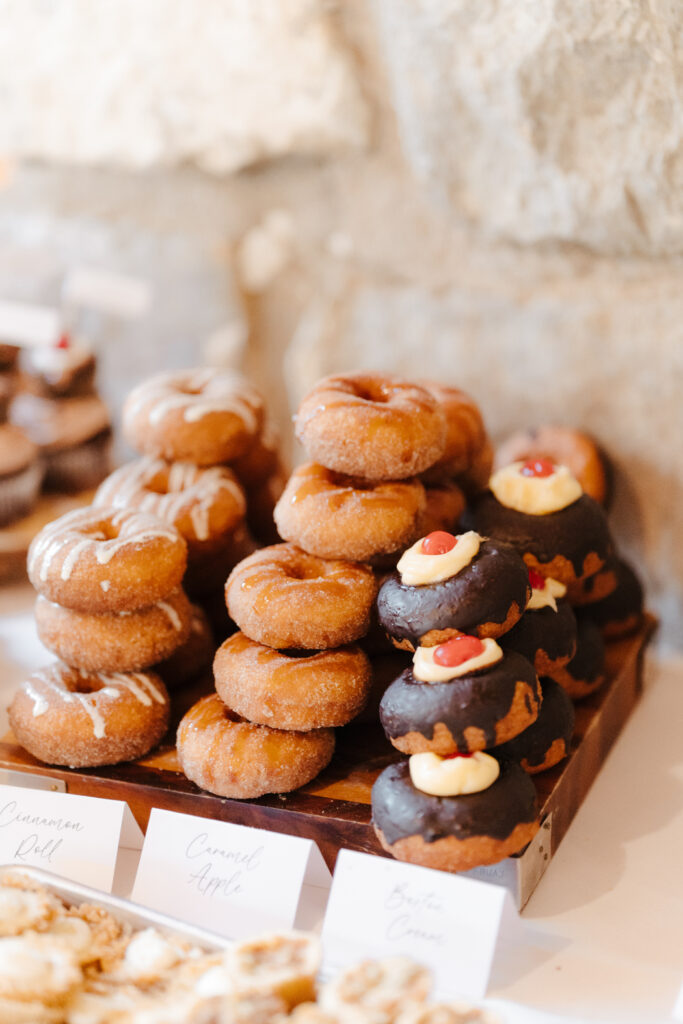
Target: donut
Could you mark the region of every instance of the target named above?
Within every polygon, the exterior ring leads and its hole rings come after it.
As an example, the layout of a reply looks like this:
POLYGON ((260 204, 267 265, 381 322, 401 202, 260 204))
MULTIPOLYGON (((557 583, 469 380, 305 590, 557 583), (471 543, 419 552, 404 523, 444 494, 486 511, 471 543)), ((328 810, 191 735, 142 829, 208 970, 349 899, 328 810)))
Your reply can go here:
MULTIPOLYGON (((507 741, 533 723, 538 715, 541 698, 537 675, 527 659, 512 651, 503 652, 498 648, 499 660, 480 668, 464 662, 459 667, 460 675, 449 677, 447 671, 437 672, 437 682, 420 679, 422 665, 416 662, 412 668, 407 668, 386 690, 380 704, 380 721, 387 737, 396 748, 408 754, 430 751, 442 755, 483 750, 507 741)), ((471 643, 482 645, 476 638, 462 636, 434 648, 418 649, 416 656, 427 653, 437 658, 442 649, 461 641, 469 648, 471 643)), ((486 640, 485 647, 498 647, 494 640, 486 640)))
POLYGON ((554 678, 554 672, 568 663, 575 653, 577 628, 574 612, 566 600, 561 599, 565 593, 565 586, 542 576, 531 569, 529 575, 532 588, 532 597, 524 614, 516 625, 501 638, 501 646, 505 649, 517 651, 531 662, 539 676, 548 676, 554 678))
POLYGON ((27 564, 29 578, 35 589, 48 600, 74 610, 92 614, 126 611, 149 606, 163 599, 181 583, 186 564, 186 544, 177 531, 151 515, 133 510, 89 507, 67 513, 46 526, 34 539, 29 548, 27 564))
POLYGON ((381 585, 377 600, 378 619, 396 646, 410 650, 439 643, 458 632, 472 633, 479 637, 499 637, 519 620, 531 595, 528 572, 520 556, 511 546, 495 540, 483 539, 473 532, 456 536, 443 532, 435 532, 420 540, 402 556, 397 568, 381 585))
POLYGON ((76 668, 92 672, 132 672, 147 668, 171 655, 190 635, 191 609, 189 601, 180 587, 163 599, 146 608, 114 613, 91 614, 65 608, 39 595, 35 607, 35 618, 39 638, 44 645, 61 660, 76 668))
POLYGON ((443 455, 446 435, 445 418, 437 400, 426 389, 397 377, 371 373, 333 375, 321 380, 303 400, 295 417, 295 434, 313 460, 337 472, 370 480, 398 480, 413 476, 429 467, 443 455))
POLYGON ((186 776, 199 787, 217 795, 239 799, 252 799, 268 793, 287 793, 310 782, 330 762, 334 749, 334 732, 330 729, 316 729, 304 732, 284 731, 250 723, 227 707, 216 693, 203 698, 188 711, 180 722, 177 735, 177 749, 179 761, 186 776))
POLYGON ((497 449, 494 461, 495 470, 511 463, 541 458, 568 467, 573 475, 579 482, 584 492, 602 505, 607 504, 610 487, 611 471, 603 451, 589 435, 576 429, 558 425, 548 424, 514 433, 506 438, 497 449))
POLYGON ((161 677, 169 691, 177 689, 208 671, 212 664, 216 648, 211 627, 205 611, 198 605, 190 604, 190 626, 188 638, 167 657, 153 666, 154 671, 161 677))
POLYGON ((102 505, 119 508, 131 508, 150 513, 176 528, 188 545, 188 557, 191 561, 195 553, 215 546, 232 533, 245 516, 246 506, 244 493, 233 473, 224 467, 201 468, 189 462, 168 463, 159 459, 145 457, 118 468, 100 485, 93 502, 97 506, 102 505))
POLYGON ((161 373, 142 383, 131 392, 124 406, 122 423, 124 435, 138 452, 172 461, 189 461, 201 466, 214 465, 237 458, 246 452, 261 428, 263 417, 263 400, 257 391, 242 377, 234 372, 208 368, 161 373))
POLYGON ((572 699, 580 699, 598 690, 605 680, 605 644, 599 628, 590 618, 583 616, 577 617, 577 642, 575 655, 567 665, 556 670, 554 678, 565 690, 572 699))
POLYGON ((0 424, 4 424, 7 420, 11 401, 16 394, 17 386, 17 379, 18 375, 12 371, 5 371, 0 368, 0 424))
POLYGON ((605 639, 616 639, 630 634, 640 627, 643 617, 643 589, 640 581, 631 566, 623 560, 616 558, 608 563, 607 570, 613 572, 616 583, 613 590, 603 598, 585 605, 581 613, 590 619, 599 627, 605 639))
POLYGON ((279 729, 300 731, 345 725, 361 711, 368 696, 371 678, 369 660, 360 648, 351 646, 309 653, 278 651, 251 640, 240 631, 227 639, 218 650, 214 662, 214 674, 217 693, 230 708, 251 722, 279 729))
POLYGON ((424 536, 437 531, 457 532, 457 527, 466 506, 465 496, 461 488, 455 483, 448 481, 437 483, 425 483, 426 507, 420 518, 418 534, 424 536))
POLYGON ((433 868, 455 872, 468 870, 481 865, 492 864, 522 850, 532 839, 539 827, 535 785, 516 762, 501 762, 498 776, 490 786, 482 790, 455 796, 435 796, 420 790, 413 784, 408 760, 388 766, 379 776, 372 789, 372 823, 382 847, 397 859, 433 868))
POLYGON ((389 653, 382 653, 369 656, 371 675, 370 691, 366 704, 355 720, 360 723, 376 725, 379 717, 379 706, 382 698, 388 687, 405 668, 407 655, 391 647, 389 653))
POLYGON ((291 544, 280 544, 259 550, 238 564, 230 574, 225 587, 227 609, 231 617, 248 637, 273 648, 319 650, 352 643, 366 632, 369 625, 371 607, 376 594, 376 582, 372 571, 362 564, 323 559, 307 554, 291 544))
POLYGON ((603 567, 613 548, 604 510, 593 498, 581 491, 580 485, 565 467, 559 467, 547 460, 532 460, 526 463, 514 463, 497 472, 490 480, 491 489, 476 500, 467 521, 480 533, 512 544, 520 553, 529 567, 568 586, 596 573, 603 567))
POLYGON ((569 754, 571 738, 574 730, 575 713, 571 699, 563 687, 550 678, 540 679, 542 698, 541 708, 537 720, 514 738, 499 746, 493 748, 490 752, 497 760, 514 760, 519 762, 524 770, 530 774, 536 774, 555 766, 569 754))
POLYGON ((224 606, 223 593, 226 581, 230 573, 237 564, 256 550, 257 545, 246 524, 242 521, 232 533, 226 536, 215 546, 207 545, 204 551, 194 551, 192 559, 188 564, 182 585, 190 597, 201 602, 208 596, 220 591, 221 600, 224 606))
POLYGON ((127 761, 142 756, 158 743, 167 729, 170 709, 167 691, 160 678, 152 673, 89 673, 57 663, 32 674, 17 690, 8 711, 11 728, 20 744, 37 759, 46 763, 71 767, 90 767, 127 761))
POLYGON ((417 382, 432 394, 444 413, 446 424, 445 448, 443 454, 433 465, 423 472, 423 479, 430 482, 438 482, 450 479, 468 471, 472 467, 475 457, 484 447, 487 437, 480 410, 472 398, 460 389, 429 380, 421 380, 417 382))
POLYGON ((28 515, 37 500, 44 474, 43 467, 39 461, 37 448, 19 428, 11 424, 0 423, 0 527, 4 527, 14 521, 28 515))
POLYGON ((266 420, 259 434, 254 437, 250 445, 244 454, 230 461, 230 468, 247 492, 256 489, 270 478, 285 473, 279 450, 279 437, 272 423, 266 420))
POLYGON ((368 482, 340 474, 315 463, 309 463, 296 468, 273 512, 280 537, 297 545, 309 553, 320 557, 360 561, 402 549, 417 537, 417 524, 426 507, 424 486, 416 478, 389 482, 368 482))
POLYGON ((578 608, 600 601, 614 593, 618 582, 617 577, 616 560, 615 556, 610 556, 603 567, 594 574, 576 582, 569 584, 567 588, 567 598, 570 604, 578 608))
POLYGON ((456 481, 468 498, 473 498, 484 491, 488 486, 494 459, 494 448, 487 437, 481 448, 474 453, 470 467, 456 477, 456 481))

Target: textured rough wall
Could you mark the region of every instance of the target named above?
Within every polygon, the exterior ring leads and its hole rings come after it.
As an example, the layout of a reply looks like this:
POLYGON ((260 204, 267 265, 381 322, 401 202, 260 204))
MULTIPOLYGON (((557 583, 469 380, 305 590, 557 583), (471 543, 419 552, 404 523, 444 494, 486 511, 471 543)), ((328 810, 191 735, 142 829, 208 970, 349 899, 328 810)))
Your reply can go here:
MULTIPOLYGON (((208 353, 213 359, 241 358, 265 388, 288 444, 290 411, 303 390, 322 373, 362 365, 422 374, 428 370, 471 389, 480 402, 494 434, 548 418, 585 426, 603 440, 617 463, 616 533, 644 572, 668 642, 682 643, 683 561, 679 539, 683 530, 683 220, 677 183, 680 126, 675 89, 683 13, 670 3, 585 3, 434 0, 346 0, 337 6, 311 0, 304 7, 324 24, 328 55, 314 67, 298 66, 296 82, 319 98, 321 72, 338 62, 352 107, 330 105, 313 151, 293 141, 239 174, 208 175, 190 167, 164 167, 198 148, 183 132, 162 137, 157 169, 145 173, 36 165, 9 166, 0 195, 0 266, 5 294, 53 300, 61 272, 75 259, 149 275, 155 288, 154 306, 145 322, 94 324, 108 344, 103 348, 104 386, 116 405, 132 381, 160 365, 181 365, 208 353), (355 144, 338 145, 349 108, 357 111, 355 144)), ((296 62, 297 42, 286 28, 260 35, 258 69, 283 62, 283 47, 296 62)), ((221 109, 245 122, 240 90, 233 90, 221 109)), ((212 34, 203 28, 193 34, 195 69, 212 34)), ((301 8, 300 0, 281 0, 278 17, 301 8)), ((274 114, 254 124, 258 139, 272 128, 274 114)), ((258 6, 222 4, 242 15, 258 6)), ((159 22, 160 48, 167 31, 159 22)))

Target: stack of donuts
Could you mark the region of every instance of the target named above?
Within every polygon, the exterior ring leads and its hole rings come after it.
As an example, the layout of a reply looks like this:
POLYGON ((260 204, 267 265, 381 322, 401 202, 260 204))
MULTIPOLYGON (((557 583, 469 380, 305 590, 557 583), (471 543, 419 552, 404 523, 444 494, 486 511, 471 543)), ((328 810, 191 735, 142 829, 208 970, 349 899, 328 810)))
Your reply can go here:
POLYGON ((159 741, 169 727, 169 695, 160 675, 147 669, 172 655, 189 640, 192 618, 191 605, 181 586, 187 558, 186 543, 175 529, 145 512, 91 506, 66 514, 45 527, 32 542, 28 558, 28 575, 38 593, 35 612, 39 638, 60 660, 21 683, 9 708, 9 721, 19 742, 35 757, 46 763, 78 767, 112 764, 144 755, 159 741))

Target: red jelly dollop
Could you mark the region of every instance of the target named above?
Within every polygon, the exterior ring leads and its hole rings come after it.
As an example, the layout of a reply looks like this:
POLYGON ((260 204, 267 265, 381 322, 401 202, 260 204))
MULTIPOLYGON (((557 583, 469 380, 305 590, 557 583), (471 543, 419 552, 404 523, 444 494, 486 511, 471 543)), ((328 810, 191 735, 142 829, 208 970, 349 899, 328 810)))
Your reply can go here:
POLYGON ((555 465, 551 460, 543 458, 531 459, 525 462, 520 469, 520 474, 529 477, 547 477, 551 475, 555 472, 555 465))
POLYGON ((545 578, 537 571, 533 569, 529 569, 528 574, 530 586, 535 590, 545 590, 546 581, 545 578))
POLYGON ((438 555, 447 553, 455 547, 457 543, 457 537, 445 531, 434 531, 425 537, 422 542, 421 549, 422 553, 428 555, 438 555))
POLYGON ((484 645, 479 638, 467 635, 461 635, 453 638, 435 648, 433 658, 435 663, 444 667, 456 667, 484 652, 484 645))
POLYGON ((473 752, 461 753, 457 752, 444 756, 444 759, 454 759, 458 757, 465 758, 470 758, 473 756, 473 752))
POLYGON ((59 349, 68 349, 70 346, 70 340, 68 334, 62 334, 59 339, 55 344, 55 347, 59 349))

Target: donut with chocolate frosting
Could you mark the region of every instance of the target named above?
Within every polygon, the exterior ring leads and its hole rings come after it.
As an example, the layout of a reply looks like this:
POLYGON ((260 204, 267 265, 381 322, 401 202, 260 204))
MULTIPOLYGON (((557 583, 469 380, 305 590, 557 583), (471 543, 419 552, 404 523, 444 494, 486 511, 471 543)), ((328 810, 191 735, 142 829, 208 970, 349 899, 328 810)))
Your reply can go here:
POLYGON ((510 544, 518 550, 528 566, 567 585, 594 574, 602 568, 611 552, 612 543, 604 510, 594 499, 584 493, 575 501, 558 511, 540 515, 524 513, 502 505, 490 491, 485 493, 477 500, 468 516, 476 530, 481 534, 510 544))
POLYGON ((527 610, 516 625, 501 638, 501 646, 505 649, 515 651, 527 658, 533 665, 538 675, 554 678, 554 672, 568 663, 575 653, 577 628, 575 615, 567 601, 557 601, 557 611, 549 606, 543 608, 527 610))
POLYGON ((496 540, 487 539, 482 541, 472 561, 453 576, 439 582, 416 586, 404 584, 398 571, 390 575, 381 586, 377 600, 377 606, 380 623, 397 647, 412 650, 418 645, 429 646, 437 644, 458 632, 466 632, 482 637, 499 637, 510 629, 520 618, 531 594, 527 570, 517 552, 509 545, 496 540))
POLYGON ((512 739, 490 751, 493 756, 500 760, 511 760, 518 761, 526 772, 533 774, 547 770, 557 764, 568 755, 574 727, 575 716, 572 701, 565 689, 549 677, 540 680, 542 696, 541 710, 537 719, 529 727, 512 739))
POLYGON ((643 589, 640 581, 631 566, 623 560, 616 558, 609 562, 607 568, 613 572, 616 581, 614 589, 602 599, 588 604, 582 609, 582 613, 597 625, 606 639, 615 639, 629 634, 638 629, 642 621, 643 607, 643 589))
POLYGON ((388 739, 397 749, 409 754, 430 751, 443 755, 483 750, 507 741, 529 726, 538 716, 541 698, 538 680, 533 667, 525 657, 508 650, 499 661, 482 670, 475 671, 444 682, 420 682, 409 667, 387 688, 380 704, 380 720, 388 739))
POLYGON ((377 779, 372 789, 372 823, 382 847, 397 859, 447 871, 462 871, 486 864, 493 864, 524 848, 539 828, 535 785, 516 762, 501 762, 499 776, 491 786, 479 792, 453 797, 436 797, 423 792, 412 783, 408 760, 387 767, 377 779))
POLYGON ((579 699, 589 695, 601 686, 605 678, 605 644, 599 628, 592 619, 582 615, 577 620, 577 644, 576 653, 570 662, 565 666, 556 670, 555 679, 573 699, 579 699))

